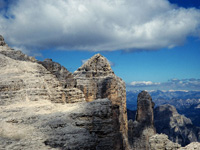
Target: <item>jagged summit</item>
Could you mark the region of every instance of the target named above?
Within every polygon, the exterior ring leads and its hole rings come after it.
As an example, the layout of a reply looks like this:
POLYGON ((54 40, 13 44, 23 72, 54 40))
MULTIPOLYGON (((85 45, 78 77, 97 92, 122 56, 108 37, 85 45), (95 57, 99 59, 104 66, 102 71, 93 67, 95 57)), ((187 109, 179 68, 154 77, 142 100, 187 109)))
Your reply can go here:
POLYGON ((150 100, 151 102, 152 99, 150 95, 147 91, 143 91, 139 93, 138 98, 138 99, 143 100, 150 100))
POLYGON ((113 70, 112 70, 109 62, 105 57, 98 53, 98 54, 95 55, 88 60, 79 68, 74 73, 75 76, 78 75, 82 74, 82 76, 87 77, 94 77, 105 76, 114 74, 113 70))
POLYGON ((36 62, 37 60, 33 57, 29 56, 25 54, 21 51, 19 50, 15 50, 7 45, 5 41, 4 40, 3 36, 1 34, 0 37, 0 54, 2 54, 13 59, 23 61, 27 61, 36 62))

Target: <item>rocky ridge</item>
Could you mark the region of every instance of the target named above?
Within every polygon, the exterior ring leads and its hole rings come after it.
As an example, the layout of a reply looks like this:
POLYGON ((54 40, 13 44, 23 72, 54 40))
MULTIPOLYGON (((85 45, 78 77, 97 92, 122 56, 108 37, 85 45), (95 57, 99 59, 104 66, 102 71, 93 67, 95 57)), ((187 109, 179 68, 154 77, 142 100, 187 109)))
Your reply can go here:
MULTIPOLYGON (((76 87, 81 90, 84 94, 86 99, 86 101, 93 101, 96 99, 103 98, 107 98, 111 100, 113 106, 116 106, 115 105, 119 107, 119 117, 117 114, 114 116, 118 116, 118 123, 120 126, 120 134, 122 134, 122 139, 124 139, 123 143, 122 143, 127 149, 128 147, 128 141, 127 137, 128 131, 126 103, 126 89, 125 84, 122 80, 122 79, 116 76, 112 70, 110 65, 107 59, 100 54, 97 54, 92 57, 85 63, 73 73, 75 79, 76 79, 77 83, 76 87)), ((112 113, 115 114, 115 112, 112 113)))
POLYGON ((160 147, 170 149, 176 149, 180 146, 168 141, 165 135, 156 135, 153 123, 153 110, 154 104, 149 94, 144 91, 138 95, 138 109, 135 122, 130 122, 127 126, 126 99, 126 94, 125 83, 118 77, 113 72, 107 59, 99 54, 95 55, 84 64, 73 74, 59 64, 49 59, 40 62, 35 59, 24 54, 20 51, 16 51, 12 49, 5 43, 4 39, 0 35, 0 70, 0 86, 0 149, 11 149, 15 150, 22 149, 39 149, 43 150, 52 149, 75 150, 77 149, 84 150, 100 150, 111 149, 115 150, 150 149, 154 149, 160 147), (158 141, 162 143, 159 146, 158 141))
MULTIPOLYGON (((103 68, 108 66, 102 66, 101 74, 98 76, 103 82, 97 85, 103 84, 98 89, 101 94, 93 99, 92 102, 88 102, 88 95, 82 89, 77 77, 69 72, 63 67, 51 60, 46 60, 43 62, 35 61, 35 59, 24 54, 20 51, 18 52, 10 48, 6 45, 3 45, 0 50, 0 67, 3 72, 0 72, 0 102, 1 118, 0 123, 2 127, 0 131, 0 147, 3 149, 74 149, 114 149, 119 150, 124 149, 128 149, 127 130, 126 103, 125 86, 124 82, 113 74, 108 76, 104 76, 108 72, 103 68), (73 104, 66 104, 68 103, 75 103, 73 104)), ((103 63, 110 66, 102 55, 100 58, 104 58, 100 64, 99 63, 95 64, 94 59, 91 59, 92 68, 98 69, 99 65, 103 63)), ((88 77, 87 84, 89 85, 91 80, 88 77)), ((91 93, 95 95, 96 93, 91 93)))
POLYGON ((129 142, 131 145, 132 149, 136 150, 138 149, 143 150, 150 149, 149 140, 149 138, 155 134, 156 134, 156 132, 154 126, 154 116, 153 112, 154 104, 152 101, 152 99, 148 92, 144 91, 143 90, 140 94, 139 92, 137 103, 137 107, 136 118, 134 122, 131 120, 130 119, 128 123, 129 127, 129 142))
POLYGON ((179 114, 174 106, 167 104, 155 108, 154 112, 155 116, 155 120, 154 120, 157 133, 162 133, 168 135, 169 139, 174 142, 181 144, 183 146, 184 146, 192 142, 196 142, 200 141, 200 128, 194 126, 189 118, 179 114))

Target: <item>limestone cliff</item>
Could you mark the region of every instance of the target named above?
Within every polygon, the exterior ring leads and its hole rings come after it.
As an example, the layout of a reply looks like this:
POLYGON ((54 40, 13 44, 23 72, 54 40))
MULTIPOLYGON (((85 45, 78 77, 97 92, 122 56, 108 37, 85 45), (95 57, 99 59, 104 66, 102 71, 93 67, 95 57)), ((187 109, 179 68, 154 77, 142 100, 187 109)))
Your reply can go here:
MULTIPOLYGON (((47 59, 43 62, 39 62, 33 58, 26 55, 20 51, 16 51, 12 49, 5 43, 3 38, 1 38, 0 57, 0 88, 0 138, 0 149, 39 149, 43 150, 50 149, 76 150, 78 149, 82 150, 91 149, 103 150, 107 149, 112 150, 117 150, 128 149, 127 132, 126 99, 125 84, 121 79, 115 76, 112 70, 105 70, 111 66, 107 63, 99 69, 99 63, 93 65, 98 75, 94 75, 91 79, 84 77, 80 74, 72 74, 59 64, 47 59), (93 102, 89 97, 87 93, 83 89, 91 90, 90 86, 99 90, 96 92, 88 92, 91 97, 94 97, 93 102), (91 85, 92 80, 95 80, 99 84, 91 85), (92 102, 86 102, 85 99, 88 101, 92 102)), ((102 63, 106 60, 103 56, 99 58, 103 58, 102 63)))
POLYGON ((36 62, 37 60, 33 57, 28 56, 20 51, 20 50, 17 51, 12 48, 11 48, 5 43, 4 39, 0 34, 0 53, 13 59, 18 60, 27 61, 36 62))
POLYGON ((133 122, 131 119, 129 122, 129 142, 132 148, 132 149, 136 150, 140 149, 141 150, 146 150, 150 149, 149 140, 149 138, 155 134, 156 134, 154 126, 154 119, 153 112, 154 104, 152 101, 152 99, 148 92, 144 91, 140 92, 142 93, 139 93, 137 101, 137 105, 136 120, 133 122))
MULTIPOLYGON (((96 54, 85 63, 76 71, 73 74, 77 82, 77 83, 76 87, 80 89, 84 94, 86 99, 86 101, 93 101, 96 99, 103 98, 107 98, 111 101, 113 106, 116 106, 115 105, 119 107, 119 116, 113 112, 118 119, 118 123, 120 127, 120 132, 122 135, 121 139, 125 139, 123 143, 118 142, 119 144, 123 144, 126 150, 128 147, 127 131, 128 129, 127 121, 126 100, 126 92, 125 83, 120 78, 116 76, 112 70, 110 65, 107 59, 101 55, 100 54, 96 54)), ((119 136, 116 140, 120 138, 119 136)))
POLYGON ((153 150, 178 150, 181 146, 177 143, 175 143, 169 140, 167 135, 163 134, 156 134, 152 136, 151 136, 149 140, 149 146, 150 148, 148 149, 153 150))
POLYGON ((192 142, 195 142, 200 141, 200 130, 199 128, 194 126, 189 118, 179 114, 174 106, 167 104, 166 105, 162 105, 158 107, 154 110, 155 118, 155 125, 157 133, 163 133, 169 136, 169 139, 174 142, 181 144, 183 146, 184 146, 192 142))
POLYGON ((85 101, 85 96, 81 90, 77 88, 76 87, 76 80, 71 72, 69 72, 66 68, 62 66, 58 63, 52 61, 52 59, 46 59, 43 61, 38 61, 39 64, 41 64, 57 78, 61 85, 66 91, 65 95, 67 104, 68 103, 73 103, 78 102, 85 101))

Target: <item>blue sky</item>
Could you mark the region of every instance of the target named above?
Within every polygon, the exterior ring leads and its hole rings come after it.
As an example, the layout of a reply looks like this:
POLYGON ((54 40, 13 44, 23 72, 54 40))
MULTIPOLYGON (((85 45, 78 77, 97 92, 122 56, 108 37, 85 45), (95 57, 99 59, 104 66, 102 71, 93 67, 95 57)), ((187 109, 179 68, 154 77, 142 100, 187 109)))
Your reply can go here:
POLYGON ((112 63, 112 67, 116 75, 122 78, 127 84, 127 89, 140 89, 181 90, 200 90, 200 8, 200 0, 132 0, 103 0, 91 1, 87 0, 83 1, 77 0, 72 1, 62 0, 58 1, 50 0, 37 0, 33 1, 23 0, 0 0, 0 34, 2 34, 8 44, 16 49, 20 49, 28 54, 36 56, 37 59, 42 60, 46 58, 51 58, 65 67, 72 72, 82 65, 82 61, 92 57, 95 53, 100 53, 106 57, 112 63))

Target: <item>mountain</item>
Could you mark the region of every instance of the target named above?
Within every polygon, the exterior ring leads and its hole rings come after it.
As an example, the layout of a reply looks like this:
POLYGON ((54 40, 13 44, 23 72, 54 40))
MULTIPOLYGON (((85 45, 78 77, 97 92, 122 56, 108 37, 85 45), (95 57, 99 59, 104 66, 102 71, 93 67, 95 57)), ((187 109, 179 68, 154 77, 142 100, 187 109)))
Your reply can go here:
MULTIPOLYGON (((67 150, 132 150, 145 149, 156 150, 159 146, 160 150, 169 149, 178 149, 180 145, 169 140, 166 135, 160 135, 156 134, 154 124, 153 110, 154 104, 151 97, 148 92, 143 91, 138 95, 136 121, 127 121, 126 96, 125 82, 114 74, 107 59, 98 53, 92 57, 75 72, 71 73, 64 67, 50 59, 39 61, 34 58, 24 54, 9 47, 2 36, 0 36, 0 121, 0 150, 10 149, 15 150, 33 150, 38 149, 45 150, 49 149, 54 150, 58 149, 67 150)), ((189 146, 191 147, 197 146, 196 143, 189 146)))
POLYGON ((133 147, 137 147, 139 149, 161 149, 165 148, 170 149, 177 149, 180 147, 172 142, 178 143, 183 146, 185 146, 193 142, 200 142, 200 128, 193 125, 190 119, 184 116, 179 114, 174 106, 167 104, 159 106, 154 109, 153 110, 154 104, 150 95, 147 92, 143 91, 138 95, 137 102, 137 111, 127 110, 129 122, 129 140, 132 140, 128 143, 132 143, 133 147), (156 130, 153 133, 149 128, 156 130), (141 98, 141 94, 144 95, 141 98), (169 140, 174 141, 170 142, 169 140), (146 139, 150 139, 149 141, 146 139), (170 144, 170 148, 168 147, 170 144))
MULTIPOLYGON (((200 91, 162 91, 159 90, 155 91, 149 91, 150 95, 152 95, 152 98, 156 105, 157 106, 168 104, 175 106, 178 112, 183 115, 191 119, 191 120, 195 126, 200 126, 200 115, 199 117, 200 111, 200 91)), ((130 110, 136 110, 137 94, 141 91, 127 91, 127 108, 130 110)))
POLYGON ((157 133, 162 133, 168 135, 169 139, 174 142, 181 144, 183 146, 187 145, 192 142, 200 142, 200 128, 193 125, 190 119, 184 116, 179 114, 174 106, 167 104, 163 105, 162 105, 155 108, 154 113, 154 122, 156 129, 157 133))
POLYGON ((128 150, 128 131, 126 108, 126 100, 125 83, 115 75, 105 57, 98 54, 93 57, 85 64, 73 74, 59 64, 48 58, 42 62, 35 59, 11 48, 6 44, 2 36, 0 36, 0 119, 0 149, 40 149, 44 150, 49 149, 68 149, 73 150, 80 149, 105 149, 128 150), (90 68, 86 72, 81 68, 90 68), (109 68, 111 73, 108 73, 107 68, 109 68))

